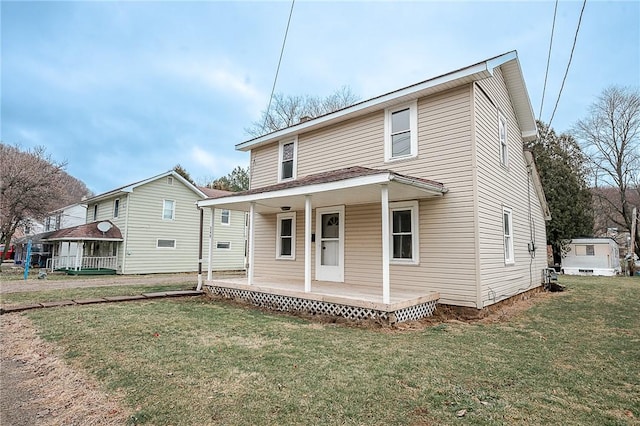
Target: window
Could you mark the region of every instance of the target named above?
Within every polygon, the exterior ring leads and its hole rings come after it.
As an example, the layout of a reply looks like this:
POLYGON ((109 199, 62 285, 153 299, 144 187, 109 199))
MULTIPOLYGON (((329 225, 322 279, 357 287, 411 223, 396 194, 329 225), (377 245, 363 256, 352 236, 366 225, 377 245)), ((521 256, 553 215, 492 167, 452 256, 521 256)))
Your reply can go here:
POLYGON ((159 239, 158 238, 156 247, 158 248, 169 249, 175 249, 176 247, 176 240, 172 239, 159 239))
POLYGON ((98 204, 94 205, 93 214, 93 221, 96 221, 97 219, 98 209, 98 205, 96 205, 98 204))
POLYGON ((594 245, 576 245, 575 248, 576 252, 576 256, 595 256, 595 250, 594 245))
POLYGON ((504 246, 504 259, 506 264, 514 264, 513 234, 512 223, 512 209, 504 207, 503 210, 503 224, 504 246))
POLYGON ((171 176, 167 177, 167 184, 169 185, 173 185, 173 180, 175 179, 171 176))
POLYGON ((114 218, 118 218, 119 213, 119 209, 120 201, 121 200, 117 199, 115 200, 114 201, 113 216, 114 218))
POLYGON ((175 201, 171 200, 163 200, 163 216, 162 216, 164 220, 173 220, 175 215, 175 201))
POLYGON ((417 132, 417 101, 385 110, 385 161, 415 157, 418 151, 417 132))
POLYGON ((280 181, 292 179, 295 179, 296 175, 297 159, 297 139, 291 140, 281 142, 279 148, 279 163, 278 180, 280 181))
POLYGON ((498 128, 499 132, 500 152, 500 160, 502 165, 506 167, 508 164, 508 154, 507 131, 507 123, 505 118, 500 112, 498 115, 498 128))
POLYGON ((224 210, 221 210, 221 223, 227 225, 231 224, 230 223, 230 211, 226 209, 222 209, 224 210))
POLYGON ((276 259, 295 259, 295 240, 296 218, 295 212, 291 213, 282 213, 277 215, 277 236, 276 259))
POLYGON ((390 228, 391 234, 391 260, 398 263, 418 263, 419 259, 419 243, 418 220, 418 201, 408 201, 410 202, 390 203, 390 216, 391 224, 390 228))
POLYGON ((216 244, 216 248, 219 249, 225 250, 229 250, 230 248, 231 243, 227 241, 218 241, 216 244))

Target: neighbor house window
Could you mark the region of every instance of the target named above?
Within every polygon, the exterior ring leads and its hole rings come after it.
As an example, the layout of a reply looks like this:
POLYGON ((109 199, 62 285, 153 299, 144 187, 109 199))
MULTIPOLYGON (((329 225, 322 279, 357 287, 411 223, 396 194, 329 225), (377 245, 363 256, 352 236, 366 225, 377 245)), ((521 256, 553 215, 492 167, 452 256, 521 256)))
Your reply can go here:
POLYGON ((510 264, 514 263, 513 235, 512 209, 504 207, 503 210, 503 226, 504 248, 504 259, 506 264, 510 264))
POLYGON ((279 168, 278 177, 279 181, 293 179, 296 177, 297 157, 297 139, 280 142, 279 147, 279 168))
POLYGON ((282 213, 277 215, 277 237, 276 258, 281 259, 295 259, 295 240, 296 218, 295 212, 291 213, 282 213))
POLYGON ((594 245, 577 245, 575 246, 576 252, 576 256, 595 256, 595 250, 594 245))
POLYGON ((163 200, 163 219, 168 220, 173 220, 175 215, 175 201, 171 200, 163 200))
POLYGON ((219 249, 225 250, 229 250, 230 248, 231 243, 227 241, 218 241, 216 244, 216 248, 219 249))
POLYGON ((59 213, 56 217, 56 230, 57 230, 61 229, 62 221, 62 215, 60 214, 59 213))
POLYGON ((224 210, 221 210, 221 223, 227 225, 231 224, 230 223, 230 211, 226 209, 222 209, 224 210))
POLYGON ((176 245, 176 240, 174 239, 159 239, 158 238, 156 247, 159 248, 175 249, 176 245))
POLYGON ((500 142, 500 160, 502 165, 506 167, 508 164, 508 154, 507 131, 507 123, 505 117, 500 112, 498 116, 499 144, 500 142))
POLYGON ((120 201, 121 200, 118 199, 114 200, 113 216, 114 218, 118 218, 119 213, 120 201))
POLYGON ((414 157, 417 155, 418 148, 417 131, 417 101, 385 110, 385 161, 414 157))
POLYGON ((98 204, 94 205, 93 214, 93 221, 95 221, 97 220, 98 210, 98 205, 96 205, 98 204))
POLYGON ((167 184, 169 185, 173 185, 173 180, 175 179, 171 176, 167 177, 167 184))
POLYGON ((410 201, 408 202, 390 203, 391 237, 391 260, 400 263, 418 263, 419 257, 418 201, 410 201))

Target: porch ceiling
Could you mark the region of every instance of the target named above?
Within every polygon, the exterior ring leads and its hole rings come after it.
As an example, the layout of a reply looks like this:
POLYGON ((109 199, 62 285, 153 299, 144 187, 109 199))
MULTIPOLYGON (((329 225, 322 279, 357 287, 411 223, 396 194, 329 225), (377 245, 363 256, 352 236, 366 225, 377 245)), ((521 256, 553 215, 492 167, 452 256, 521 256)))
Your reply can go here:
MULTIPOLYGON (((402 175, 386 170, 376 170, 361 168, 350 168, 351 173, 348 178, 325 181, 312 177, 302 178, 301 181, 308 180, 314 183, 305 184, 278 185, 237 194, 233 196, 204 200, 197 203, 201 207, 210 207, 248 211, 251 203, 255 203, 255 211, 261 213, 272 213, 293 210, 303 210, 305 205, 305 196, 310 194, 313 207, 377 203, 381 202, 381 185, 387 185, 389 189, 389 202, 411 199, 420 199, 443 196, 448 190, 440 183, 402 175), (353 173, 353 169, 362 174, 353 173)), ((344 171, 335 171, 339 173, 344 171)))

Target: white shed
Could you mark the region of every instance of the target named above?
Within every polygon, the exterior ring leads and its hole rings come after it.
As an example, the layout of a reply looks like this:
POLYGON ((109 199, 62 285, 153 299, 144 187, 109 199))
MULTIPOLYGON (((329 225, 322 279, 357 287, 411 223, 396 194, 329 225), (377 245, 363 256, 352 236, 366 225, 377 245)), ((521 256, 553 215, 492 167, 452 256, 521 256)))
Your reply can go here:
POLYGON ((612 239, 608 238, 581 238, 572 240, 569 246, 570 250, 562 260, 562 273, 570 275, 589 275, 612 276, 621 273, 621 269, 618 244, 612 239))

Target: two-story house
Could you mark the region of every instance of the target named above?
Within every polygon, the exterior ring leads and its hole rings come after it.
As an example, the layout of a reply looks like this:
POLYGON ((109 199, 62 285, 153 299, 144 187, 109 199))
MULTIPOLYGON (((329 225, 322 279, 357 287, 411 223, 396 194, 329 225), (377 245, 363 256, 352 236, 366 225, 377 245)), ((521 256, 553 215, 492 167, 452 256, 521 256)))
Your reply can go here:
MULTIPOLYGON (((106 271, 121 274, 133 274, 193 272, 198 270, 200 234, 198 230, 200 215, 196 202, 206 198, 229 194, 228 192, 197 187, 172 170, 156 176, 111 190, 85 200, 86 212, 82 225, 59 230, 47 237, 47 242, 62 244, 78 243, 82 248, 74 259, 64 259, 60 256, 54 256, 52 268, 65 267, 72 273, 98 273, 106 271)), ((211 257, 205 249, 205 254, 210 261, 210 268, 214 270, 243 270, 245 266, 245 246, 246 232, 244 212, 218 208, 213 212, 208 208, 203 218, 209 225, 212 217, 217 224, 211 247, 211 257)), ((203 226, 203 237, 209 239, 209 229, 203 226)))
MULTIPOLYGON (((44 221, 44 232, 41 239, 45 240, 56 231, 81 225, 85 223, 86 215, 87 205, 82 203, 77 203, 49 212, 44 221)), ((74 241, 65 241, 67 242, 47 243, 44 244, 44 250, 47 254, 46 265, 47 269, 54 269, 54 258, 57 262, 56 268, 64 268, 72 266, 78 254, 78 242, 74 241)))
POLYGON ((339 313, 351 317, 377 317, 400 321, 430 315, 436 302, 479 309, 541 285, 541 272, 546 266, 545 243, 545 222, 550 216, 531 152, 524 150, 523 143, 537 138, 536 124, 516 52, 510 52, 239 144, 236 149, 251 152, 251 190, 197 203, 202 207, 247 210, 249 214, 249 267, 246 281, 209 281, 205 286, 214 293, 254 300, 255 304, 325 313, 339 313))

